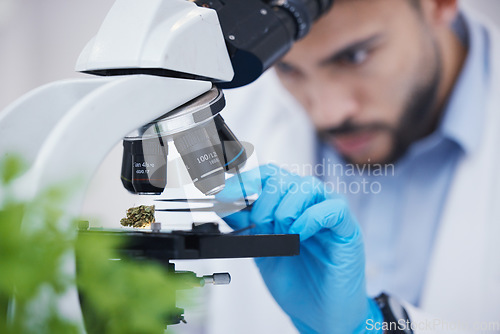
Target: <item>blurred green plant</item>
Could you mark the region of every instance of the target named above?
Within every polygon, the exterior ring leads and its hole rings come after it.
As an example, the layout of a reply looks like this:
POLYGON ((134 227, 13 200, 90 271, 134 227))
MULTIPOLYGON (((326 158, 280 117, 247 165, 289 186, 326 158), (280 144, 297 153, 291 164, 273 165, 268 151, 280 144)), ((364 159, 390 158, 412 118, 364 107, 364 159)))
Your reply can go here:
POLYGON ((25 165, 18 157, 8 156, 0 161, 0 333, 11 334, 69 334, 82 332, 81 325, 63 315, 60 305, 60 297, 77 284, 87 307, 100 319, 96 328, 87 328, 89 334, 152 334, 163 333, 166 319, 175 309, 175 292, 179 283, 169 276, 165 268, 157 263, 135 262, 125 259, 110 261, 119 257, 116 252, 117 244, 111 240, 90 238, 78 243, 78 279, 67 269, 74 259, 77 232, 74 226, 64 227, 64 204, 70 195, 68 186, 56 186, 51 188, 29 201, 14 200, 12 189, 13 180, 25 171, 25 165), (31 220, 36 220, 35 228, 31 228, 31 220))
POLYGON ((88 323, 90 333, 110 333, 114 334, 123 333, 161 333, 167 321, 175 310, 175 291, 183 286, 181 282, 168 275, 163 267, 151 262, 134 262, 120 257, 114 250, 121 245, 110 239, 86 237, 81 239, 78 243, 78 281, 85 305, 91 312, 86 314, 90 318, 88 323))

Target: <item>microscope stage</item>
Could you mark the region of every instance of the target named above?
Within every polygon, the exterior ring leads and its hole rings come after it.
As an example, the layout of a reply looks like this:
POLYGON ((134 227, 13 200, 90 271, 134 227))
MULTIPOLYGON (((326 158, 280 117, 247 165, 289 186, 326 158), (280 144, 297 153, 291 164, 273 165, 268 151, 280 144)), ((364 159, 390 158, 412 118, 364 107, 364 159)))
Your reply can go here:
POLYGON ((150 259, 162 261, 181 259, 211 259, 289 256, 300 255, 300 241, 298 235, 237 235, 229 233, 212 233, 188 231, 175 231, 168 233, 154 233, 146 231, 89 230, 91 231, 79 231, 78 238, 119 238, 124 240, 123 245, 118 250, 120 254, 132 259, 150 259))

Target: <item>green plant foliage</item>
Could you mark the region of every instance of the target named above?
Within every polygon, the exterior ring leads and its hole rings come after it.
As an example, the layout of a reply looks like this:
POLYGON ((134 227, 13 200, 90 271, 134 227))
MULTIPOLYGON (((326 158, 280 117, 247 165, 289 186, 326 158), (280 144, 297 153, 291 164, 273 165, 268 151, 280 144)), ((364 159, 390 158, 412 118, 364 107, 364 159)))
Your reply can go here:
POLYGON ((23 161, 18 155, 12 154, 7 154, 4 158, 0 160, 0 185, 9 183, 18 176, 22 174, 26 169, 26 165, 23 161))
POLYGON ((117 258, 115 249, 118 245, 111 241, 100 238, 99 241, 90 238, 78 243, 78 279, 64 269, 74 256, 76 244, 75 228, 63 228, 65 198, 69 198, 68 187, 53 187, 31 201, 23 202, 15 201, 9 192, 9 185, 18 176, 22 174, 24 164, 17 158, 10 156, 0 161, 0 200, 0 228, 0 334, 68 334, 81 332, 81 326, 63 316, 59 308, 59 298, 77 283, 86 303, 101 320, 98 328, 87 328, 89 334, 154 334, 164 332, 166 318, 175 308, 175 290, 178 283, 166 274, 166 269, 159 265, 145 262, 134 262, 123 259, 119 261, 110 261, 117 258), (36 220, 36 228, 28 228, 32 221, 36 220))
POLYGON ((114 250, 117 246, 112 239, 86 237, 81 239, 78 243, 77 253, 85 255, 78 258, 78 277, 79 285, 86 303, 94 313, 95 321, 93 332, 100 333, 161 333, 167 320, 175 308, 175 290, 181 287, 181 282, 177 282, 173 277, 169 277, 163 267, 153 263, 132 261, 119 257, 114 250))
MULTIPOLYGON (((73 243, 71 233, 60 229, 57 224, 61 216, 60 204, 61 194, 56 188, 47 191, 32 201, 22 203, 14 201, 8 192, 3 194, 5 203, 0 203, 0 224, 1 228, 0 239, 0 333, 43 333, 77 333, 78 326, 60 315, 57 306, 58 297, 64 293, 71 283, 71 278, 64 274, 61 270, 63 256, 71 249, 73 243), (23 228, 22 223, 32 210, 36 212, 42 212, 40 228, 32 229, 23 228), (38 305, 43 306, 43 312, 40 312, 38 305)), ((7 191, 9 185, 16 176, 20 175, 23 164, 14 158, 10 157, 0 163, 3 191, 7 191)))

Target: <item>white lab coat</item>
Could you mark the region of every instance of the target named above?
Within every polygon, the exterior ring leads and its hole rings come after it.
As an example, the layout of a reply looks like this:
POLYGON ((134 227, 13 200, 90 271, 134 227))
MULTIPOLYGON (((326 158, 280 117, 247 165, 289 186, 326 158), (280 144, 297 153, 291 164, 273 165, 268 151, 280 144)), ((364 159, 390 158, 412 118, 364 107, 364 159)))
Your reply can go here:
MULTIPOLYGON (((419 309, 406 305, 411 319, 418 327, 415 333, 442 333, 449 329, 456 329, 451 333, 500 333, 500 32, 490 24, 485 23, 491 34, 492 85, 488 97, 485 125, 479 150, 463 159, 459 164, 444 210, 422 295, 422 301, 419 309), (491 326, 489 331, 480 331, 481 326, 491 326)), ((239 137, 255 144, 260 163, 274 162, 286 166, 313 164, 315 156, 313 129, 307 117, 284 89, 279 85, 273 72, 265 74, 256 84, 226 93, 228 104, 223 114, 228 124, 239 137)), ((225 302, 219 302, 218 312, 226 313, 225 327, 219 327, 218 333, 229 333, 233 327, 238 333, 288 333, 296 331, 278 312, 275 305, 266 308, 269 298, 268 292, 262 292, 262 281, 253 286, 248 280, 245 286, 248 291, 252 291, 253 299, 246 302, 253 306, 253 311, 234 317, 229 309, 239 302, 226 294, 219 295, 225 302), (237 327, 243 317, 263 320, 237 327), (226 310, 219 308, 225 304, 231 306, 226 310), (269 316, 280 321, 268 322, 269 316)), ((470 18, 483 22, 487 21, 469 9, 463 8, 470 18)), ((255 277, 255 271, 247 261, 245 270, 251 270, 248 276, 255 277)), ((233 267, 234 272, 244 269, 233 267)), ((237 299, 239 294, 231 293, 237 299)))
MULTIPOLYGON (((460 163, 445 206, 444 213, 438 232, 435 250, 433 254, 423 292, 421 308, 435 317, 440 316, 450 321, 471 323, 473 328, 486 322, 496 321, 496 330, 491 333, 500 333, 500 158, 500 32, 492 26, 487 25, 492 37, 490 58, 492 65, 491 87, 488 96, 484 126, 479 150, 464 158, 460 163)), ((418 319, 419 315, 417 310, 412 310, 412 318, 418 319)), ((474 12, 469 15, 474 17, 474 12)))

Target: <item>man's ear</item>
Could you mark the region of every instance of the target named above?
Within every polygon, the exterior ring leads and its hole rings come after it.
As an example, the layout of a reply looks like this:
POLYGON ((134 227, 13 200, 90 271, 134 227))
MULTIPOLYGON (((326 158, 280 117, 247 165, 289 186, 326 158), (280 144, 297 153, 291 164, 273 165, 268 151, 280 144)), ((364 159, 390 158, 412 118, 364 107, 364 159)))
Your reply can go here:
POLYGON ((431 24, 435 26, 450 26, 455 19, 458 14, 458 0, 419 0, 421 3, 421 7, 424 15, 426 19, 431 24))

